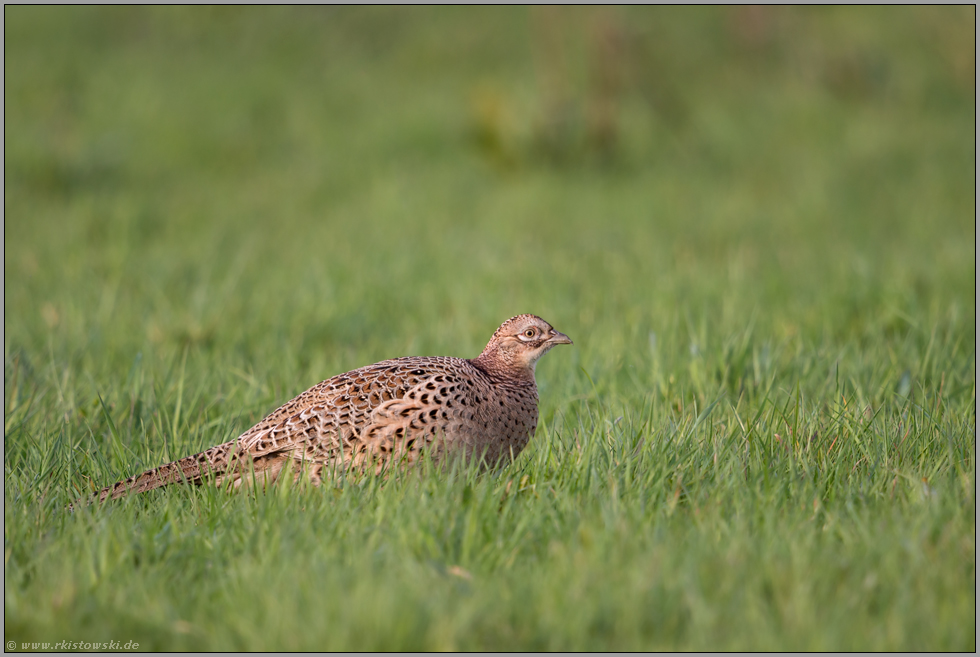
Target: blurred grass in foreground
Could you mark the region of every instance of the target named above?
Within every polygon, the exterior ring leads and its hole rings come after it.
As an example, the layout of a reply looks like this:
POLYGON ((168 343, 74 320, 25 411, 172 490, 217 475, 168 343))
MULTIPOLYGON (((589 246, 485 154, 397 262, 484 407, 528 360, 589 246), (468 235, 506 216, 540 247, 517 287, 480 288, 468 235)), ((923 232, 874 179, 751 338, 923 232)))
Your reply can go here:
POLYGON ((731 8, 435 9, 6 7, 5 12, 4 382, 5 640, 135 640, 148 649, 975 650, 975 8, 731 8), (475 356, 501 320, 520 312, 537 312, 575 340, 575 348, 547 355, 538 368, 542 424, 527 454, 500 474, 411 474, 380 487, 373 481, 230 497, 207 489, 171 489, 68 516, 62 507, 85 490, 229 439, 286 399, 325 377, 384 358, 415 354, 475 356))

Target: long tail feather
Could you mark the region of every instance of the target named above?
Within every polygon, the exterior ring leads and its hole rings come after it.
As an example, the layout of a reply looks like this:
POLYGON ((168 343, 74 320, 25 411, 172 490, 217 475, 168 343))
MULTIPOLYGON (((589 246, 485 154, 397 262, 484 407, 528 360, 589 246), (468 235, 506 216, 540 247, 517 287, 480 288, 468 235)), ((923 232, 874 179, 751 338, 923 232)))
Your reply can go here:
POLYGON ((239 441, 235 440, 211 448, 203 452, 174 461, 149 470, 107 487, 92 495, 93 500, 104 501, 108 499, 117 499, 131 493, 141 493, 171 484, 186 482, 199 485, 209 476, 221 477, 231 469, 237 469, 238 461, 236 448, 239 441))
POLYGON ((319 484, 321 467, 318 463, 305 465, 283 450, 271 450, 265 454, 240 453, 241 445, 240 438, 208 449, 203 452, 162 465, 116 483, 81 499, 69 506, 69 510, 95 501, 103 502, 109 499, 117 499, 132 493, 141 493, 172 484, 184 482, 199 485, 209 481, 219 486, 229 485, 234 488, 254 483, 269 484, 277 480, 285 471, 297 478, 305 471, 314 484, 319 484))

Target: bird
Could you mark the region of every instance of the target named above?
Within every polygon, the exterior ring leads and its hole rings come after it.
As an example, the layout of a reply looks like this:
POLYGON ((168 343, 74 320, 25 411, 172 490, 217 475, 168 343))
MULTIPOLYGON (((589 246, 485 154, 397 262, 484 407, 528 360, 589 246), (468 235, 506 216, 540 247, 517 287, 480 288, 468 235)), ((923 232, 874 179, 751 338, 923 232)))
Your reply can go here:
POLYGON ((536 362, 555 345, 573 344, 570 338, 536 315, 524 314, 507 319, 494 333, 481 354, 472 360, 453 357, 403 357, 379 362, 323 380, 279 407, 235 439, 146 471, 92 493, 89 500, 101 502, 178 483, 202 484, 208 481, 234 488, 255 482, 270 483, 290 474, 297 480, 305 473, 316 486, 337 471, 380 472, 417 463, 424 454, 442 463, 454 455, 478 459, 481 468, 492 469, 519 455, 535 433, 538 416, 538 396, 535 375, 536 362))

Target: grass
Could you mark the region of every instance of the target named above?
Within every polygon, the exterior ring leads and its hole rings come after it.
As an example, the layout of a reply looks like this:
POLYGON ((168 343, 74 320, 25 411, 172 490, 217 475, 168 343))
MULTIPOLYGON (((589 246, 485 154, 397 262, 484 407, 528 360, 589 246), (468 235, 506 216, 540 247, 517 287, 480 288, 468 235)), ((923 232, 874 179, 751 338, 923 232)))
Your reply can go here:
POLYGON ((5 7, 4 384, 4 639, 15 642, 130 641, 155 650, 976 650, 975 8, 842 8, 406 9, 5 7), (382 483, 367 478, 230 495, 212 489, 175 487, 67 515, 63 506, 85 491, 234 437, 280 403, 326 377, 385 358, 414 354, 475 356, 502 320, 521 311, 538 313, 576 341, 538 364, 541 426, 518 461, 496 473, 416 471, 382 483))

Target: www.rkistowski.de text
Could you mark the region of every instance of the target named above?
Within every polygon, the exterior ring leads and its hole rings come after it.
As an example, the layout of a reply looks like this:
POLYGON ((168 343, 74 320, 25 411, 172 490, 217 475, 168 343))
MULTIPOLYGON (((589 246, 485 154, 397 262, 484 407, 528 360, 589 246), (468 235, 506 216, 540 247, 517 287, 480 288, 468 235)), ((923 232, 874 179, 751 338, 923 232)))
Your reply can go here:
POLYGON ((112 640, 103 642, 75 641, 64 640, 57 642, 23 642, 7 641, 5 646, 8 651, 22 650, 26 651, 41 650, 139 650, 139 643, 134 641, 125 642, 112 640))

